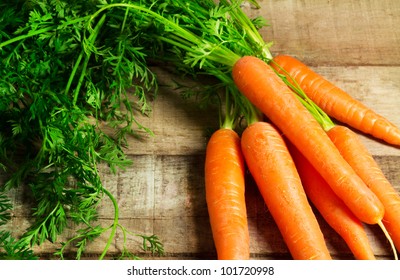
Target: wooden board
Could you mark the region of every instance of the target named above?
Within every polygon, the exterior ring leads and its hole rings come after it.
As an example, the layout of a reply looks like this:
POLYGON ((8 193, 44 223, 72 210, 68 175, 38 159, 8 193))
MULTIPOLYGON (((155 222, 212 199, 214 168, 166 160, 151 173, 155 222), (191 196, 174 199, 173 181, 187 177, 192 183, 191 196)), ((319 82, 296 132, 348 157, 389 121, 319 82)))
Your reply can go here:
MULTIPOLYGON (((216 258, 208 217, 204 193, 204 153, 207 141, 207 131, 218 127, 218 116, 212 108, 205 110, 197 108, 195 101, 182 99, 176 91, 168 87, 162 87, 159 96, 153 103, 153 110, 149 118, 142 121, 154 132, 154 137, 147 137, 143 140, 131 139, 127 153, 135 164, 114 176, 103 166, 101 172, 105 186, 117 197, 120 210, 120 223, 135 233, 156 234, 165 246, 165 259, 212 259, 216 258)), ((355 1, 303 0, 299 1, 283 0, 272 1, 262 0, 260 11, 244 7, 251 16, 264 15, 272 25, 261 31, 265 39, 274 41, 273 52, 294 55, 310 65, 318 72, 399 126, 400 86, 400 2, 395 0, 355 1)), ((290 259, 290 255, 252 179, 248 176, 247 196, 250 234, 251 238, 251 258, 256 259, 290 259)), ((360 135, 393 185, 400 191, 400 149, 389 146, 364 135, 360 135)), ((16 192, 13 198, 16 206, 10 226, 16 234, 29 225, 29 210, 26 203, 29 198, 22 192, 16 192)), ((330 250, 336 259, 352 259, 351 253, 339 236, 318 216, 330 250)), ((379 229, 373 226, 365 226, 376 254, 381 259, 392 258, 389 246, 379 229)), ((84 258, 97 258, 103 249, 107 236, 103 236, 88 247, 84 258)), ((112 223, 114 213, 111 203, 105 201, 100 210, 100 222, 105 225, 112 223)), ((144 258, 161 258, 140 252, 140 239, 128 237, 128 247, 144 258)), ((35 250, 45 258, 52 258, 51 252, 59 245, 46 243, 35 250)), ((173 78, 164 68, 155 69, 163 83, 170 85, 173 78)), ((116 239, 110 250, 110 257, 121 250, 122 233, 118 232, 116 239)), ((66 237, 71 233, 67 230, 66 237)))
POLYGON ((360 65, 397 66, 400 58, 400 32, 396 27, 400 22, 400 3, 395 0, 383 0, 350 1, 342 0, 335 1, 327 0, 300 0, 296 1, 284 0, 271 1, 267 0, 258 1, 263 7, 259 10, 252 10, 248 9, 250 14, 266 16, 271 26, 264 29, 262 33, 267 41, 275 42, 273 50, 277 53, 281 52, 295 55, 308 64, 315 65, 327 65, 331 66, 344 65, 360 65))

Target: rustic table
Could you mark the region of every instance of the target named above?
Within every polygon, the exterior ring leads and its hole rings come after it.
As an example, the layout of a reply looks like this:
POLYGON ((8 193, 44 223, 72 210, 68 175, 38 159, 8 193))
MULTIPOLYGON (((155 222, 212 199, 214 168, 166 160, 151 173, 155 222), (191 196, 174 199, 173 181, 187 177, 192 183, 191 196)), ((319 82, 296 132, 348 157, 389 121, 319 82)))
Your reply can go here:
MULTIPOLYGON (((165 248, 165 255, 161 257, 149 255, 140 250, 140 238, 128 238, 128 246, 141 257, 149 259, 216 259, 208 217, 204 189, 204 154, 207 141, 207 131, 217 128, 219 115, 213 110, 200 109, 193 100, 183 100, 172 87, 162 87, 158 98, 153 102, 151 116, 142 120, 154 133, 154 137, 146 137, 142 140, 131 139, 127 152, 134 165, 114 176, 104 167, 102 174, 105 186, 117 197, 120 209, 120 223, 133 232, 158 235, 165 248)), ((246 13, 252 16, 263 15, 272 25, 261 30, 265 40, 274 42, 272 49, 273 54, 283 53, 295 56, 361 101, 400 126, 400 53, 400 2, 396 0, 368 0, 364 1, 348 0, 331 1, 327 0, 260 0, 261 9, 256 10, 246 6, 246 13)), ((275 224, 250 176, 248 176, 247 196, 249 225, 251 241, 251 259, 291 259, 290 255, 275 224)), ((396 189, 400 190, 400 150, 360 134, 362 139, 396 189)), ((353 259, 352 255, 343 240, 317 215, 333 257, 337 259, 353 259)), ((374 226, 365 226, 377 257, 383 259, 393 257, 389 246, 380 230, 374 226)), ((25 194, 15 193, 14 200, 17 206, 14 211, 11 226, 17 232, 29 225, 29 210, 24 206, 25 194)), ((96 258, 101 252, 108 236, 104 236, 88 247, 84 258, 96 258)), ((114 214, 111 203, 105 202, 100 209, 100 222, 110 224, 114 214)), ((46 243, 35 250, 45 258, 52 258, 51 253, 57 244, 46 243)), ((119 231, 110 250, 110 255, 120 253, 122 236, 119 231)), ((163 83, 168 84, 172 79, 170 72, 160 68, 155 69, 163 83)))

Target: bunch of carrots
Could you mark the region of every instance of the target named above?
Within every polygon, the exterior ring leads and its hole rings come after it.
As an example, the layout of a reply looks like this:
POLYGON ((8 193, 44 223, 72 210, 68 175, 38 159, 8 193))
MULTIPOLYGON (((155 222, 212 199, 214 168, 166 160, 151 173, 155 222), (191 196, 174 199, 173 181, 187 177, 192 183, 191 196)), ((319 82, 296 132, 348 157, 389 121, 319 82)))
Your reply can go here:
MULTIPOLYGON (((398 129, 382 117, 376 114, 327 81, 300 62, 289 56, 279 56, 269 65, 255 57, 244 57, 238 60, 233 69, 234 80, 240 91, 270 119, 271 123, 257 122, 247 127, 242 135, 242 151, 249 169, 254 178, 267 205, 279 228, 294 259, 329 259, 330 257, 321 232, 309 204, 308 199, 315 206, 328 223, 342 236, 357 259, 375 259, 362 224, 378 224, 387 235, 389 241, 393 240, 399 249, 400 223, 400 197, 385 177, 370 154, 353 131, 343 125, 333 125, 325 130, 293 94, 291 89, 277 76, 273 68, 285 73, 288 77, 301 81, 300 87, 314 101, 327 90, 324 102, 319 104, 322 110, 330 108, 332 116, 343 115, 341 121, 356 129, 395 143, 398 139, 398 129), (343 112, 350 109, 361 115, 359 123, 350 123, 351 115, 343 112), (309 93, 309 88, 315 85, 313 92, 316 97, 309 93), (249 77, 258 81, 249 83, 249 77), (386 125, 384 128, 376 123, 386 125)), ((397 251, 392 244, 395 257, 397 260, 397 251)))
MULTIPOLYGON (((211 1, 176 2, 180 9, 180 17, 186 13, 192 19, 191 26, 157 19, 164 27, 157 37, 159 42, 172 46, 170 51, 176 58, 167 60, 178 66, 217 77, 226 87, 225 121, 211 137, 206 148, 205 177, 206 197, 214 241, 219 259, 250 259, 250 244, 245 201, 245 168, 250 171, 270 212, 274 219, 293 258, 298 259, 332 259, 311 205, 315 206, 327 222, 345 241, 357 259, 376 259, 362 224, 379 225, 390 243, 395 259, 400 248, 400 196, 386 178, 371 155, 361 142, 357 134, 346 126, 334 124, 333 118, 350 127, 394 145, 400 145, 400 130, 386 119, 371 110, 291 56, 281 55, 273 57, 254 24, 240 8, 241 1, 221 0, 218 5, 211 1), (222 38, 224 32, 209 31, 205 20, 209 7, 225 9, 227 25, 220 27, 231 36, 236 33, 247 35, 232 41, 240 48, 233 47, 222 38), (235 118, 245 115, 248 124, 240 134, 235 130, 235 118), (196 35, 196 22, 201 33, 196 35)), ((214 10, 210 22, 217 17, 214 10)), ((224 24, 220 17, 218 28, 224 24)))
POLYGON ((232 72, 235 84, 246 97, 270 119, 271 123, 257 122, 247 127, 242 135, 241 146, 248 168, 256 181, 264 200, 276 222, 294 259, 327 259, 331 258, 314 215, 309 206, 309 201, 315 206, 327 222, 345 241, 357 259, 375 259, 362 223, 378 224, 385 233, 393 248, 395 259, 400 248, 400 196, 385 177, 378 165, 355 133, 345 126, 333 124, 325 114, 312 114, 313 110, 307 111, 295 97, 291 88, 276 74, 283 75, 285 79, 305 93, 307 97, 331 117, 353 128, 394 145, 400 145, 400 130, 386 119, 371 110, 291 56, 279 55, 270 60, 268 64, 253 56, 242 57, 233 65, 232 72), (319 123, 315 119, 324 121, 319 123))
POLYGON ((326 221, 346 242, 356 259, 376 259, 362 223, 379 225, 385 233, 392 246, 396 260, 397 256, 396 248, 400 249, 400 197, 383 173, 356 133, 345 126, 333 124, 325 130, 276 73, 274 68, 291 78, 290 73, 297 73, 296 79, 302 81, 301 88, 309 97, 308 88, 313 85, 321 85, 312 90, 318 98, 326 89, 330 91, 321 105, 322 109, 331 108, 332 114, 336 113, 345 115, 341 121, 357 129, 393 143, 399 140, 397 128, 382 117, 376 114, 294 58, 287 56, 278 56, 270 65, 255 57, 245 56, 237 61, 231 71, 236 85, 245 96, 268 117, 269 122, 258 120, 249 124, 240 137, 229 129, 222 128, 215 133, 208 142, 205 167, 207 198, 214 237, 219 259, 249 259, 249 243, 242 240, 249 240, 244 196, 244 161, 254 178, 268 208, 274 218, 287 245, 294 259, 331 259, 324 238, 310 204, 314 205, 326 221), (344 108, 350 108, 359 114, 364 115, 358 125, 344 119, 349 114, 342 114, 344 108), (377 123, 386 123, 386 130, 379 126, 364 125, 368 122, 372 124, 377 123))
POLYGON ((183 73, 197 75, 210 75, 218 79, 224 90, 225 101, 224 120, 218 130, 213 133, 206 148, 205 173, 206 198, 215 246, 219 259, 250 259, 250 239, 249 235, 245 199, 245 181, 244 176, 246 167, 253 176, 268 209, 272 215, 291 254, 294 259, 332 259, 311 205, 315 206, 327 222, 345 241, 357 259, 375 259, 374 254, 362 224, 378 225, 387 237, 396 259, 400 244, 400 196, 385 177, 371 155, 363 145, 355 132, 346 126, 334 124, 331 117, 358 131, 369 134, 393 145, 400 145, 400 129, 365 106, 294 58, 286 55, 273 56, 269 50, 270 44, 265 42, 258 31, 263 21, 249 19, 241 8, 242 0, 220 0, 217 5, 213 0, 199 0, 189 1, 175 0, 149 3, 142 1, 140 6, 130 2, 105 5, 99 10, 98 14, 107 9, 118 8, 137 14, 137 22, 144 22, 140 39, 141 45, 148 44, 148 57, 158 61, 163 58, 183 73), (244 117, 247 123, 243 130, 236 130, 244 117))
MULTIPOLYGON (((327 115, 353 128, 394 145, 400 145, 400 130, 386 119, 364 105, 293 57, 281 54, 266 62, 253 56, 245 56, 238 59, 232 67, 233 82, 245 96, 263 113, 267 116, 270 122, 257 121, 249 125, 241 136, 241 148, 235 152, 243 154, 246 163, 257 184, 267 206, 275 220, 294 259, 331 259, 320 229, 309 203, 313 203, 326 221, 345 241, 357 259, 375 259, 362 223, 379 225, 385 233, 393 249, 395 260, 400 246, 400 197, 383 173, 356 133, 342 125, 335 125, 327 115), (304 96, 300 94, 303 99, 299 100, 293 93, 295 88, 306 94, 305 100, 310 107, 304 106, 304 96)), ((234 201, 225 200, 226 205, 215 208, 209 198, 212 211, 230 215, 233 209, 239 209, 234 201)), ((218 230, 213 233, 219 237, 215 242, 230 242, 221 236, 225 232, 218 230)), ((211 164, 216 171, 217 163, 206 160, 206 179, 211 164)), ((231 161, 219 161, 221 170, 225 170, 231 161)), ((235 189, 239 184, 228 177, 224 177, 235 189)), ((249 247, 238 239, 236 245, 230 244, 232 249, 238 246, 249 247)), ((249 258, 248 251, 243 248, 241 258, 249 258)), ((215 187, 206 180, 207 190, 215 187)), ((243 223, 240 230, 245 232, 247 224, 243 223)), ((207 149, 213 149, 214 142, 210 142, 207 149)), ((207 158, 212 158, 213 153, 207 152, 207 158)), ((232 258, 237 256, 235 249, 232 258)))

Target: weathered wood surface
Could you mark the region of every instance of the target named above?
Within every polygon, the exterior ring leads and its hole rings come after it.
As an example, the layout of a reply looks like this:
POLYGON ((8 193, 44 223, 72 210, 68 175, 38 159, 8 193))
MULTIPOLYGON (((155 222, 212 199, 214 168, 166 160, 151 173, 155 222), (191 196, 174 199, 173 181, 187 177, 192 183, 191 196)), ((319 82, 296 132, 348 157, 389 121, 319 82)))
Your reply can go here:
MULTIPOLYGON (((212 110, 200 110, 193 101, 181 99, 178 93, 169 88, 162 88, 159 97, 154 101, 151 116, 143 121, 156 135, 141 141, 133 139, 127 152, 134 162, 133 166, 112 176, 105 167, 102 173, 105 186, 116 195, 120 208, 120 222, 133 232, 158 235, 165 247, 165 259, 215 259, 215 254, 205 201, 203 176, 204 154, 207 141, 207 130, 218 126, 218 115, 212 110)), ((265 40, 274 40, 273 54, 284 53, 296 56, 312 66, 317 71, 381 114, 400 127, 400 117, 398 110, 400 103, 400 3, 396 0, 356 1, 303 0, 299 1, 283 0, 273 1, 262 0, 260 10, 245 9, 252 15, 264 15, 273 26, 261 30, 265 40)), ((247 191, 248 210, 252 259, 290 259, 287 249, 253 182, 249 175, 247 191)), ((393 185, 400 191, 400 150, 365 136, 360 135, 393 185)), ((352 255, 342 240, 319 218, 326 240, 335 259, 352 259, 352 255)), ((13 217, 12 226, 16 233, 29 224, 29 209, 23 206, 26 199, 23 193, 16 193, 14 198, 17 205, 13 217)), ((376 256, 384 259, 392 256, 388 245, 379 229, 366 225, 376 256)), ((86 258, 94 258, 100 254, 106 240, 105 236, 88 248, 86 258)), ((107 202, 101 207, 101 223, 110 224, 113 217, 112 205, 107 202)), ((45 244, 36 250, 46 258, 57 245, 45 244)), ((172 77, 168 71, 156 69, 164 83, 168 83, 172 77)), ((118 232, 116 245, 110 249, 110 254, 119 253, 122 236, 118 232)), ((139 239, 129 239, 128 245, 139 254, 139 239)), ((154 258, 148 255, 142 255, 146 258, 154 258)))
POLYGON ((264 0, 258 2, 262 5, 261 10, 252 13, 264 15, 272 26, 264 31, 266 40, 275 42, 274 51, 296 55, 308 64, 318 65, 322 64, 331 66, 344 65, 360 65, 397 66, 400 58, 400 33, 396 27, 399 23, 400 3, 395 0, 386 0, 382 1, 374 0, 358 1, 334 0, 278 0, 274 1, 264 0))

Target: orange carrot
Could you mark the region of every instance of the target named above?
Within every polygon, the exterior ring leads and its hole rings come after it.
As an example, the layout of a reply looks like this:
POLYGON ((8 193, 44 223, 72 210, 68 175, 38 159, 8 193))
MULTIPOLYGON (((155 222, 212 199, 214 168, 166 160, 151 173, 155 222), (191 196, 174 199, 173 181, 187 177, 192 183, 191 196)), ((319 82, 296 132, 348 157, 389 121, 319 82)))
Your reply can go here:
POLYGON ((360 131, 385 141, 390 144, 396 145, 400 145, 400 129, 386 119, 382 116, 376 113, 359 101, 353 98, 347 93, 313 71, 299 60, 287 55, 277 55, 271 64, 278 72, 285 75, 289 80, 294 79, 298 85, 302 88, 307 95, 312 100, 324 111, 330 116, 360 131))
POLYGON ((249 259, 249 236, 245 200, 244 161, 240 145, 240 138, 232 129, 222 128, 214 132, 208 143, 206 151, 205 172, 205 178, 206 198, 210 221, 213 237, 217 252, 218 259, 249 259))
POLYGON ((232 73, 234 81, 240 91, 263 113, 271 120, 302 153, 313 165, 334 191, 360 220, 369 224, 376 224, 381 221, 384 213, 383 205, 343 158, 335 146, 317 121, 270 66, 260 59, 250 56, 246 56, 239 59, 233 66, 232 73))
POLYGON ((326 246, 324 238, 318 223, 305 194, 300 179, 288 150, 283 139, 279 133, 271 124, 264 122, 255 122, 246 128, 243 133, 241 145, 245 161, 262 195, 264 200, 278 227, 291 254, 294 259, 332 259, 326 246))
POLYGON ((383 204, 385 208, 385 213, 382 221, 389 234, 399 251, 400 249, 400 196, 385 176, 379 166, 363 143, 355 132, 344 126, 337 125, 327 132, 332 141, 337 147, 343 156, 356 172, 364 181, 367 185, 377 196, 383 204))
POLYGON ((343 202, 332 190, 326 182, 309 162, 290 141, 286 142, 300 176, 305 191, 307 196, 320 213, 324 219, 344 240, 357 260, 376 260, 367 235, 363 225, 343 202))

